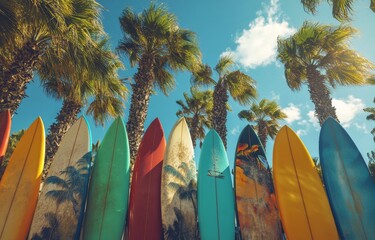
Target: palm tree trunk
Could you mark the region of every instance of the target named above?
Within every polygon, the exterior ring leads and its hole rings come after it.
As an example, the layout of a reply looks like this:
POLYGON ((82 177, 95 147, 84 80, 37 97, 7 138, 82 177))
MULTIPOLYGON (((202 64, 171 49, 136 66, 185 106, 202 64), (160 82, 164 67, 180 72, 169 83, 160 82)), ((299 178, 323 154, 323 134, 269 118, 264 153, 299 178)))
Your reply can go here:
POLYGON ((318 119, 321 126, 326 119, 330 116, 339 121, 336 114, 336 110, 332 103, 332 98, 330 97, 330 93, 327 87, 324 83, 324 78, 317 69, 313 66, 309 66, 307 69, 307 73, 308 87, 310 93, 310 97, 315 106, 315 115, 318 119))
POLYGON ((263 146, 264 150, 266 150, 267 134, 267 132, 266 123, 261 121, 261 122, 258 123, 258 133, 259 139, 263 146))
POLYGON ((128 121, 126 126, 128 134, 130 151, 131 169, 133 167, 141 140, 144 130, 144 125, 147 115, 148 111, 148 107, 151 94, 153 88, 153 84, 152 84, 154 77, 152 69, 153 69, 154 63, 153 59, 144 57, 140 61, 138 71, 135 75, 135 84, 132 84, 132 90, 131 103, 129 113, 128 121))
POLYGON ((219 83, 215 86, 214 93, 213 106, 212 119, 213 127, 218 133, 222 140, 225 147, 226 149, 227 147, 227 141, 226 137, 227 131, 226 125, 227 119, 227 110, 226 105, 228 101, 228 98, 227 87, 224 81, 220 82, 219 80, 219 83))
POLYGON ((199 127, 198 124, 199 126, 199 118, 197 114, 196 113, 192 119, 190 131, 191 135, 191 137, 194 149, 195 149, 196 145, 197 136, 199 127))
POLYGON ((46 138, 46 161, 43 172, 42 179, 44 180, 48 173, 49 168, 57 151, 62 139, 65 134, 74 123, 77 119, 77 117, 81 110, 82 105, 74 101, 64 100, 63 105, 61 109, 56 118, 56 122, 49 127, 48 134, 46 138))
POLYGON ((33 41, 29 41, 17 52, 12 63, 10 64, 9 68, 5 68, 4 66, 0 68, 0 78, 1 76, 0 85, 1 92, 0 97, 0 112, 5 110, 10 109, 12 117, 19 106, 21 102, 26 96, 25 92, 27 85, 33 78, 33 72, 39 60, 39 58, 42 52, 40 45, 33 41))

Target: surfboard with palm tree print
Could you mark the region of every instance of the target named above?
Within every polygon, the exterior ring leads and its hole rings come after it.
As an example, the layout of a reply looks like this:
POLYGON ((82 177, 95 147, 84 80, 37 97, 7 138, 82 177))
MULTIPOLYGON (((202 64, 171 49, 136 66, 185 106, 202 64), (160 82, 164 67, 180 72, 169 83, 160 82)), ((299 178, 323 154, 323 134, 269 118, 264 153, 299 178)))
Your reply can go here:
POLYGON ((92 157, 90 152, 91 146, 91 141, 88 126, 84 118, 80 118, 69 130, 63 140, 50 167, 49 172, 41 190, 36 210, 30 230, 29 239, 35 240, 44 239, 79 239, 81 226, 83 218, 84 205, 86 198, 92 157))
POLYGON ((197 214, 197 190, 196 169, 194 159, 194 151, 188 127, 184 118, 180 118, 176 123, 170 134, 163 164, 161 190, 162 213, 163 231, 165 240, 179 239, 181 240, 194 239, 198 239, 197 214))

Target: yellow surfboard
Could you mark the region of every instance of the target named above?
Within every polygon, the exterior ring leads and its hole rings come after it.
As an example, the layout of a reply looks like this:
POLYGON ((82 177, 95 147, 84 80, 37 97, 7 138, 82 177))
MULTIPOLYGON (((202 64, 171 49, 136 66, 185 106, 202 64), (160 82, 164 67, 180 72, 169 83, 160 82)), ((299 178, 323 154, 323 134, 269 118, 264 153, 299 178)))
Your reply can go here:
POLYGON ((45 152, 45 139, 44 126, 41 118, 39 116, 27 130, 17 145, 11 157, 8 165, 0 183, 0 240, 13 240, 26 239, 36 206, 41 179, 41 175, 43 168, 45 152))
POLYGON ((326 194, 312 159, 303 143, 293 130, 286 126, 284 126, 277 135, 275 141, 273 155, 273 167, 276 196, 283 226, 288 240, 313 239, 339 239, 334 220, 326 194))

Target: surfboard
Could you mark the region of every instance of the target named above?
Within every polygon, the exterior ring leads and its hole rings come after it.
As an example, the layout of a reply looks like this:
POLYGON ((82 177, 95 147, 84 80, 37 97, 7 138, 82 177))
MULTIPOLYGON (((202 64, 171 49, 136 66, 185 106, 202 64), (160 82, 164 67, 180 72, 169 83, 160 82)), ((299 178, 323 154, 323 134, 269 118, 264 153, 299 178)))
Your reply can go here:
POLYGON ((194 151, 188 126, 184 118, 180 118, 173 127, 169 136, 163 163, 161 186, 161 204, 164 239, 198 239, 197 216, 197 198, 196 200, 197 189, 196 168, 194 158, 194 151))
POLYGON ((26 239, 36 206, 41 179, 41 174, 43 169, 45 152, 45 141, 44 126, 41 118, 39 116, 25 132, 16 147, 10 159, 0 184, 0 239, 26 239))
POLYGON ((319 150, 322 172, 327 194, 329 199, 340 237, 343 239, 373 239, 375 236, 375 224, 374 220, 375 214, 375 207, 374 203, 375 197, 375 184, 371 176, 363 158, 355 144, 343 127, 332 118, 328 118, 323 124, 321 129, 319 141, 319 150))
POLYGON ((10 133, 11 125, 11 117, 9 109, 0 113, 0 166, 1 166, 4 155, 5 155, 8 144, 9 137, 10 133))
POLYGON ((128 139, 126 130, 122 119, 119 116, 111 125, 107 131, 97 152, 93 168, 90 182, 89 191, 84 228, 84 239, 121 239, 125 223, 128 204, 130 167, 130 156, 128 139))
POLYGON ((87 190, 91 159, 91 139, 89 127, 84 117, 80 117, 69 129, 63 138, 54 158, 42 187, 28 237, 30 239, 79 239, 81 226, 83 218, 83 210, 85 205, 87 190))
POLYGON ((220 137, 215 130, 210 130, 205 137, 201 151, 199 162, 198 175, 198 214, 200 235, 202 240, 233 240, 235 237, 235 204, 229 165, 224 146, 220 137))
POLYGON ((161 195, 160 191, 161 185, 161 176, 163 160, 166 147, 166 143, 163 130, 160 122, 157 117, 150 125, 146 131, 143 137, 139 148, 134 167, 130 194, 129 207, 127 237, 128 240, 151 239, 156 240, 163 239, 161 215, 161 195))
POLYGON ((235 165, 234 175, 236 204, 237 208, 238 223, 240 227, 240 231, 242 240, 253 239, 282 239, 282 233, 280 220, 276 202, 274 188, 270 171, 265 152, 261 143, 258 137, 250 125, 247 125, 242 131, 238 139, 236 150, 234 167, 235 165))
POLYGON ((301 140, 293 130, 286 126, 280 129, 275 139, 273 155, 273 166, 275 190, 281 218, 284 230, 288 240, 301 239, 338 239, 338 235, 328 200, 319 176, 315 168, 315 165, 308 151, 301 140))

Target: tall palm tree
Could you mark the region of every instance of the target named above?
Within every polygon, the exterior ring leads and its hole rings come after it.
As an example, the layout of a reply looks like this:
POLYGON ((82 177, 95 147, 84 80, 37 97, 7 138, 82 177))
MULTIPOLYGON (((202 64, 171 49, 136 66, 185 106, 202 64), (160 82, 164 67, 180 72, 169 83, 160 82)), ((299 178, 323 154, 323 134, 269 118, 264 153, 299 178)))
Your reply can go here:
MULTIPOLYGON (((103 32, 102 25, 99 20, 100 10, 100 5, 94 0, 88 0, 34 1, 27 1, 15 0, 13 5, 8 4, 5 8, 9 14, 5 14, 5 21, 1 24, 3 28, 10 30, 1 34, 0 49, 0 87, 1 91, 0 98, 0 111, 6 109, 10 109, 13 115, 26 95, 25 93, 27 85, 33 78, 34 72, 38 72, 43 59, 50 54, 60 54, 66 51, 66 47, 73 44, 82 49, 90 49, 95 43, 94 39, 103 32), (16 22, 13 20, 12 16, 16 16, 16 22), (6 39, 12 39, 12 41, 6 41, 6 39)), ((64 68, 57 70, 68 75, 72 73, 72 69, 64 68)), ((74 55, 70 57, 72 61, 79 59, 79 56, 74 55)), ((93 67, 95 63, 86 62, 86 67, 93 67)), ((5 0, 1 0, 0 6, 1 11, 5 5, 1 5, 5 0)))
MULTIPOLYGON (((350 20, 350 15, 352 14, 353 10, 353 5, 355 1, 353 0, 327 0, 327 1, 331 6, 332 4, 332 13, 333 17, 340 21, 345 21, 350 20)), ((301 0, 301 4, 302 3, 305 10, 306 11, 315 14, 317 11, 318 4, 319 6, 322 1, 323 0, 301 0)), ((374 13, 375 11, 375 0, 370 0, 370 10, 371 8, 374 13)))
MULTIPOLYGON (((44 176, 47 174, 48 169, 64 135, 74 123, 77 119, 79 114, 84 106, 88 104, 88 108, 86 113, 93 115, 95 122, 102 125, 108 117, 116 117, 123 114, 124 105, 122 100, 125 100, 127 91, 126 87, 118 77, 117 72, 122 65, 118 58, 110 50, 106 49, 106 40, 103 40, 98 49, 93 48, 92 51, 81 51, 81 61, 95 61, 97 64, 97 68, 93 69, 78 68, 74 75, 70 75, 71 78, 67 79, 63 76, 59 76, 53 69, 59 69, 55 66, 50 68, 51 65, 62 65, 59 67, 72 68, 77 67, 77 62, 70 62, 70 55, 65 58, 58 62, 51 58, 44 62, 43 67, 40 72, 42 85, 47 94, 57 99, 63 100, 63 104, 56 118, 56 122, 50 126, 46 140, 46 164, 44 176)), ((80 49, 71 49, 75 51, 80 52, 80 49)))
POLYGON ((213 128, 218 132, 226 148, 227 142, 226 138, 227 132, 226 124, 227 120, 227 105, 229 97, 228 92, 234 100, 243 105, 248 104, 256 98, 257 94, 255 82, 251 77, 238 70, 234 71, 231 71, 231 67, 235 64, 231 56, 222 56, 215 67, 215 71, 219 74, 217 81, 213 80, 212 75, 212 69, 206 65, 201 65, 199 69, 193 73, 192 79, 195 84, 214 85, 212 119, 213 128))
POLYGON ((256 122, 256 129, 264 149, 266 149, 267 136, 273 140, 280 128, 279 121, 285 119, 287 116, 280 108, 276 101, 266 99, 262 99, 259 104, 253 103, 249 110, 242 110, 238 115, 240 119, 245 119, 250 122, 256 122))
POLYGON ((315 106, 315 115, 318 119, 321 125, 327 117, 331 116, 337 120, 336 111, 332 104, 329 86, 334 87, 337 85, 360 85, 365 84, 370 71, 373 69, 373 64, 348 47, 348 39, 356 32, 354 28, 343 25, 336 27, 308 22, 306 21, 300 29, 291 37, 284 39, 278 39, 278 57, 285 66, 285 76, 289 87, 293 90, 300 90, 303 83, 307 84, 311 99, 315 106))
POLYGON ((156 6, 152 4, 140 14, 136 14, 129 8, 125 9, 120 18, 120 23, 124 36, 117 49, 128 57, 132 67, 138 65, 138 70, 134 77, 134 83, 131 84, 132 90, 131 102, 127 126, 129 140, 131 159, 131 163, 133 163, 137 152, 144 129, 144 125, 147 115, 150 97, 155 87, 166 94, 175 87, 175 80, 170 70, 176 71, 188 69, 194 69, 198 62, 200 62, 200 52, 198 48, 194 33, 188 30, 179 27, 175 16, 167 11, 163 5, 156 6))
POLYGON ((201 146, 203 140, 205 136, 205 128, 210 128, 211 126, 210 116, 212 111, 213 105, 213 91, 209 90, 205 91, 200 91, 195 87, 190 88, 191 98, 185 91, 183 95, 184 95, 185 103, 182 99, 175 102, 182 108, 175 113, 179 117, 184 117, 189 127, 193 145, 195 149, 197 139, 199 140, 201 146))

